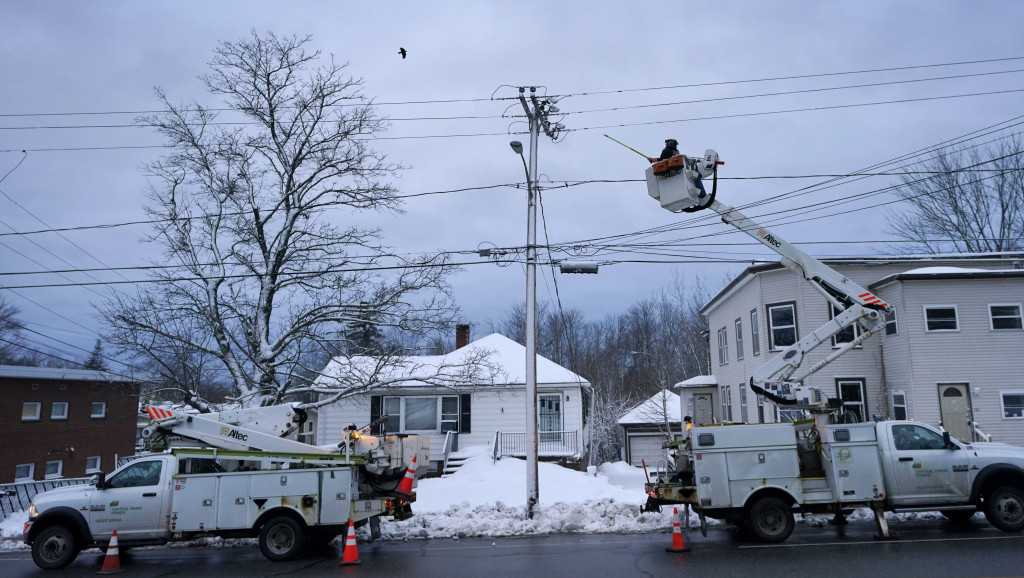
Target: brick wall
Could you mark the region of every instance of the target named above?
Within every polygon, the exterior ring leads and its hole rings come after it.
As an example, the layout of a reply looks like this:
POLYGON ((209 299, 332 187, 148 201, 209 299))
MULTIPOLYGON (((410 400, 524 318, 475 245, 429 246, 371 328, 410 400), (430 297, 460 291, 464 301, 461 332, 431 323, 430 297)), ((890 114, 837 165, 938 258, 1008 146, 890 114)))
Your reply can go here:
POLYGON ((134 454, 138 408, 139 385, 131 383, 0 377, 0 483, 14 482, 16 465, 34 463, 33 480, 44 480, 47 462, 60 460, 62 464, 61 478, 85 477, 87 458, 100 455, 100 468, 108 473, 114 469, 116 457, 134 454), (25 402, 39 402, 39 420, 26 421, 21 418, 25 402), (52 419, 54 402, 67 402, 67 419, 52 419), (106 402, 104 417, 91 417, 94 402, 106 402))

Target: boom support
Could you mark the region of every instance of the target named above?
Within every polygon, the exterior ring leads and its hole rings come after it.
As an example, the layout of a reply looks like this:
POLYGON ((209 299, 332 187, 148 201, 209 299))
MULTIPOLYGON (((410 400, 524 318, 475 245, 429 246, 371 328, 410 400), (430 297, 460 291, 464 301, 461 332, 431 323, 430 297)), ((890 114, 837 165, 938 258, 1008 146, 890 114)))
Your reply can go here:
POLYGON ((751 378, 751 389, 776 402, 816 410, 826 410, 830 403, 818 389, 803 387, 802 381, 885 327, 885 313, 892 313, 892 307, 859 285, 770 232, 735 208, 715 200, 717 188, 717 165, 723 164, 714 150, 708 149, 702 157, 683 157, 683 169, 670 169, 668 161, 647 168, 646 175, 649 195, 658 200, 663 208, 675 212, 693 212, 709 208, 719 214, 724 222, 730 224, 780 255, 780 263, 805 279, 840 313, 821 327, 785 349, 781 353, 754 372, 751 378), (851 342, 845 343, 819 362, 797 374, 806 354, 838 333, 855 325, 860 327, 860 333, 851 342), (707 194, 702 178, 714 178, 712 192, 707 194))

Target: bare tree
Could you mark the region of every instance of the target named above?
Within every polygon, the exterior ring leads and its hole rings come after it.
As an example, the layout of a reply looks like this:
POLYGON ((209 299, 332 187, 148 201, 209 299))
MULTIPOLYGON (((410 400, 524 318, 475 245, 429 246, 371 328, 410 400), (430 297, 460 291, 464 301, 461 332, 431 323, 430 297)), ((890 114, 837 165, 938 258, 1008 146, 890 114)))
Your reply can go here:
MULTIPOLYGON (((139 124, 156 127, 172 151, 147 168, 152 185, 146 210, 157 225, 147 241, 162 246, 164 268, 152 273, 154 281, 133 296, 113 295, 99 309, 110 330, 104 339, 142 364, 163 367, 162 378, 195 408, 210 409, 197 384, 211 381, 196 371, 216 371, 228 387, 231 402, 262 406, 323 392, 306 380, 290 380, 293 374, 319 370, 306 365, 316 352, 358 354, 360 343, 350 341, 352 327, 370 324, 413 332, 448 324, 454 315, 446 280, 453 267, 441 254, 401 260, 382 245, 380 230, 336 223, 346 217, 358 224, 361 211, 399 211, 397 192, 386 180, 402 168, 369 147, 368 140, 388 126, 361 92, 362 81, 347 76, 344 65, 309 49, 311 38, 252 34, 247 39, 219 44, 203 81, 210 94, 224 99, 230 123, 219 120, 217 109, 194 103, 177 105, 157 88, 163 112, 139 118, 139 124)), ((343 396, 347 392, 333 387, 328 395, 343 396)))
POLYGON ((23 326, 18 317, 20 310, 0 296, 0 364, 14 364, 21 355, 19 346, 20 338, 20 332, 23 326))
POLYGON ((903 175, 895 194, 906 202, 899 207, 910 207, 907 211, 897 210, 887 216, 889 232, 899 238, 913 242, 901 250, 907 252, 939 253, 951 251, 973 253, 1023 250, 1024 246, 1024 150, 1019 135, 1002 140, 983 150, 943 150, 917 166, 920 171, 938 172, 935 176, 903 175))

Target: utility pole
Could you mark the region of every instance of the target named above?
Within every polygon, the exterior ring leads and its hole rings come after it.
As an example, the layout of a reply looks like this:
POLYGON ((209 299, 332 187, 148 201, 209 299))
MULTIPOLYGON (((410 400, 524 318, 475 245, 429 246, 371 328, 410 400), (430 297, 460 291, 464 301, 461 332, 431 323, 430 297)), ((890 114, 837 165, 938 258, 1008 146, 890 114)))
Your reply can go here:
MULTIPOLYGON (((557 139, 557 132, 565 128, 561 123, 550 124, 548 114, 559 112, 550 99, 539 99, 536 94, 536 87, 530 87, 529 104, 525 92, 525 87, 519 87, 519 99, 529 120, 530 136, 530 152, 529 165, 526 169, 528 198, 526 260, 526 319, 525 344, 526 352, 525 371, 526 409, 527 513, 529 518, 533 518, 535 508, 539 502, 538 463, 538 408, 536 358, 537 354, 536 280, 537 248, 536 244, 537 164, 538 136, 542 129, 551 139, 557 139)), ((522 157, 522 145, 515 140, 511 144, 514 151, 522 157)))

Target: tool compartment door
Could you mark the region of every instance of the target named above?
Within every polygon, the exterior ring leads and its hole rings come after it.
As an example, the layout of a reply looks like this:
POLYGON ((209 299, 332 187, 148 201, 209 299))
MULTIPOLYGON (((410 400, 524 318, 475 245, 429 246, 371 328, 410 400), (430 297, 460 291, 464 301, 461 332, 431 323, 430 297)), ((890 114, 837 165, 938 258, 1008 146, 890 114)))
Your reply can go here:
POLYGON ((351 468, 344 469, 333 469, 322 472, 320 504, 320 523, 325 525, 340 524, 347 524, 351 514, 350 509, 351 501, 357 498, 357 485, 351 468))
POLYGON ((215 524, 217 508, 217 493, 218 475, 197 475, 193 476, 174 476, 172 480, 171 532, 183 532, 206 531, 215 529, 215 524))

